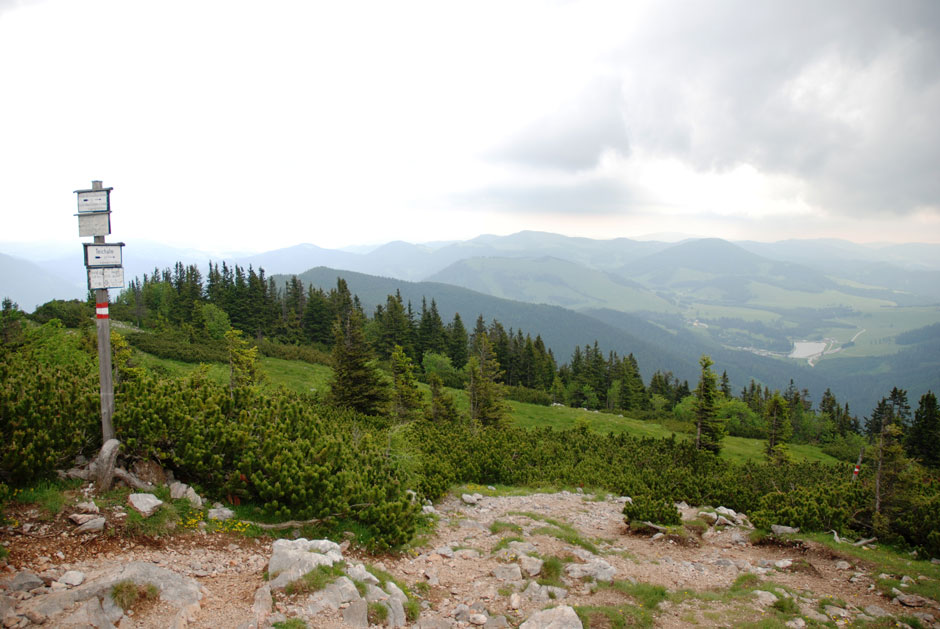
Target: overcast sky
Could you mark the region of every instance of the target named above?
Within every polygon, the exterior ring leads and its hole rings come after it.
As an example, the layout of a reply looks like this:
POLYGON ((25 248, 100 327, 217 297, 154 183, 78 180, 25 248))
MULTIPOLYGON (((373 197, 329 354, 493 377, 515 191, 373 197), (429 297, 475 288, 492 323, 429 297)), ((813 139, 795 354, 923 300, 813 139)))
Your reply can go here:
POLYGON ((237 0, 0 0, 0 241, 78 241, 74 191, 99 178, 112 187, 112 240, 149 239, 219 251, 264 250, 305 242, 330 247, 379 242, 448 240, 531 229, 602 238, 669 232, 770 241, 793 237, 840 237, 855 241, 940 242, 940 2, 882 1, 565 2, 559 1, 244 2, 237 0))

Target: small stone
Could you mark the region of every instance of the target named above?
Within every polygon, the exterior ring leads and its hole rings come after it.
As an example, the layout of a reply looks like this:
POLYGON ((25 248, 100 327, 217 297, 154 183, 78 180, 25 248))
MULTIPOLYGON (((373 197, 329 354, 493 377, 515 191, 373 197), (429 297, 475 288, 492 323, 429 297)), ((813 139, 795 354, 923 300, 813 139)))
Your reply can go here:
POLYGON ((185 484, 178 481, 176 481, 169 485, 171 499, 176 500, 181 499, 185 496, 186 490, 190 487, 185 484))
POLYGON ((786 622, 785 626, 791 629, 802 629, 806 626, 806 622, 801 618, 795 618, 786 622))
POLYGON ((722 515, 717 518, 714 526, 724 526, 728 527, 730 526, 734 526, 734 523, 724 516, 722 515))
POLYGON ((847 618, 849 615, 848 611, 842 608, 836 606, 830 605, 826 605, 823 610, 826 615, 832 618, 847 618))
POLYGON ((774 562, 774 567, 778 569, 786 569, 791 567, 793 563, 791 559, 781 559, 774 562))
POLYGON ((509 604, 510 608, 514 610, 518 610, 522 605, 522 599, 519 593, 514 592, 510 595, 509 604))
POLYGON ((184 496, 190 503, 193 507, 198 508, 202 508, 203 504, 203 500, 196 492, 192 487, 188 487, 184 495, 184 496))
POLYGON ((69 515, 69 518, 74 524, 78 525, 82 525, 88 522, 97 518, 98 516, 94 514, 90 513, 77 513, 69 515))
POLYGON ((469 616, 468 620, 471 624, 479 626, 486 624, 487 620, 487 615, 480 613, 474 613, 469 616))
POLYGON ((512 564, 514 565, 506 565, 498 566, 492 570, 492 574, 495 578, 501 581, 520 581, 522 577, 521 571, 518 565, 512 564))
POLYGON ((890 616, 890 613, 884 609, 876 605, 869 605, 864 608, 865 613, 875 618, 885 617, 890 616))
POLYGON ((233 518, 235 514, 232 510, 226 507, 219 505, 209 510, 207 514, 207 518, 221 521, 225 521, 233 518))
POLYGON ((753 593, 757 601, 756 601, 759 606, 764 607, 770 606, 778 600, 778 597, 772 593, 768 591, 760 590, 755 590, 753 593))
POLYGON ((103 530, 106 523, 106 519, 100 516, 84 523, 75 530, 76 533, 99 532, 103 530))
POLYGON ((522 571, 526 573, 527 576, 532 577, 539 575, 543 566, 543 560, 525 555, 522 555, 519 560, 522 571))
POLYGON ((91 514, 98 514, 100 511, 99 507, 92 501, 88 501, 84 502, 81 502, 75 505, 75 508, 82 513, 91 514))
POLYGON ((85 579, 84 573, 76 570, 69 570, 58 579, 58 582, 68 586, 77 586, 82 584, 85 579))
POLYGON ((924 597, 918 595, 899 593, 896 595, 899 602, 906 607, 922 607, 929 604, 930 601, 924 597))
POLYGON ((851 566, 848 562, 844 561, 838 561, 835 565, 835 569, 842 571, 848 570, 852 567, 851 566))
POLYGON ((476 505, 478 501, 475 495, 469 494, 462 494, 461 499, 465 504, 472 505, 476 505))

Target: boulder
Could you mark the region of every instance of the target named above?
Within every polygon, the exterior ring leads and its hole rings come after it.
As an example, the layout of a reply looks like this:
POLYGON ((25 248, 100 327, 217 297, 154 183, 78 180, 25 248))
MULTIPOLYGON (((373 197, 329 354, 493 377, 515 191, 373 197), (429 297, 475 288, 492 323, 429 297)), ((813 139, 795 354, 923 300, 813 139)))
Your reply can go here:
POLYGON ((757 605, 761 607, 768 607, 777 601, 778 597, 769 591, 761 590, 755 590, 753 594, 756 600, 757 605))
POLYGON ((85 579, 85 574, 82 572, 74 570, 70 570, 63 574, 57 581, 68 586, 77 586, 82 584, 85 579))
POLYGON ((359 629, 365 629, 369 626, 368 619, 368 603, 364 600, 360 599, 350 603, 349 606, 343 609, 342 615, 344 623, 351 627, 359 629))
POLYGON ((522 555, 519 560, 521 569, 528 577, 534 577, 540 574, 544 561, 538 558, 522 555))
POLYGON ((601 559, 595 559, 583 564, 572 563, 568 564, 565 569, 566 574, 571 578, 580 579, 588 576, 596 581, 603 581, 607 582, 611 581, 616 573, 616 570, 608 563, 601 559))
POLYGON ((492 571, 492 575, 498 580, 503 581, 522 581, 522 574, 519 565, 511 564, 509 565, 502 565, 498 566, 492 571))
POLYGON ((9 586, 10 591, 27 591, 44 586, 44 581, 39 577, 33 573, 28 571, 21 571, 16 574, 10 583, 9 586))
POLYGON ((528 618, 525 622, 520 625, 520 629, 583 629, 583 625, 572 607, 565 605, 537 612, 528 618))

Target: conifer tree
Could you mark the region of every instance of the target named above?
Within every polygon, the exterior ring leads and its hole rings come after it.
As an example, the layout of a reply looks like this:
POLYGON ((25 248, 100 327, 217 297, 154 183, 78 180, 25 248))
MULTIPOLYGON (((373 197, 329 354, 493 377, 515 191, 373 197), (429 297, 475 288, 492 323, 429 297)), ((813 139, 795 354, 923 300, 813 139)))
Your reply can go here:
POLYGON ((775 391, 773 395, 766 405, 764 415, 768 433, 768 438, 765 453, 771 461, 779 462, 787 459, 786 443, 792 435, 792 425, 789 418, 789 405, 779 392, 775 391))
POLYGON ((433 373, 428 376, 428 382, 431 394, 431 404, 427 411, 427 416, 429 420, 437 422, 446 421, 456 421, 459 416, 454 398, 445 388, 441 378, 437 373, 433 373))
POLYGON ((487 333, 482 331, 476 339, 476 348, 472 356, 468 360, 467 366, 468 376, 467 392, 469 400, 469 407, 470 419, 483 425, 490 426, 498 425, 504 421, 507 415, 507 410, 503 397, 502 387, 498 381, 500 374, 500 366, 490 345, 487 333))
POLYGON ((333 375, 330 385, 330 400, 337 406, 351 409, 367 414, 377 415, 385 410, 388 398, 387 384, 374 364, 372 354, 365 337, 362 315, 349 301, 346 312, 338 316, 333 327, 334 344, 332 353, 333 375))
POLYGON ((695 449, 703 449, 718 455, 721 448, 721 441, 725 435, 726 430, 725 421, 717 417, 717 378, 710 368, 713 364, 712 360, 705 354, 700 359, 701 373, 699 382, 694 392, 694 400, 693 405, 696 428, 695 449))
POLYGON ((459 370, 466 364, 468 357, 468 334, 459 313, 455 313, 453 320, 447 329, 448 354, 454 367, 459 370))
POLYGON ((918 407, 914 415, 914 420, 907 437, 907 453, 924 465, 933 468, 940 468, 940 414, 936 395, 931 391, 929 391, 920 398, 918 407))
POLYGON ((413 373, 412 361, 406 354, 401 346, 395 345, 391 357, 391 364, 393 380, 393 385, 391 397, 391 410, 393 417, 402 422, 411 421, 420 416, 423 407, 422 396, 413 373))

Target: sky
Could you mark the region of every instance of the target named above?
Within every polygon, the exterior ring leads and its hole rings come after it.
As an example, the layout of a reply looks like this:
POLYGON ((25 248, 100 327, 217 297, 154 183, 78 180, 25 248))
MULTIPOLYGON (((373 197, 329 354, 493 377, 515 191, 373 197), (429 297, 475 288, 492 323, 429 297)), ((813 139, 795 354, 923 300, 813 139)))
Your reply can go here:
POLYGON ((112 242, 144 239, 214 251, 263 251, 307 242, 330 248, 401 240, 423 243, 532 229, 597 239, 668 233, 769 241, 791 238, 843 238, 859 242, 940 242, 940 1, 713 1, 361 1, 121 0, 0 0, 0 242, 78 242, 75 191, 99 179, 112 188, 112 242))

